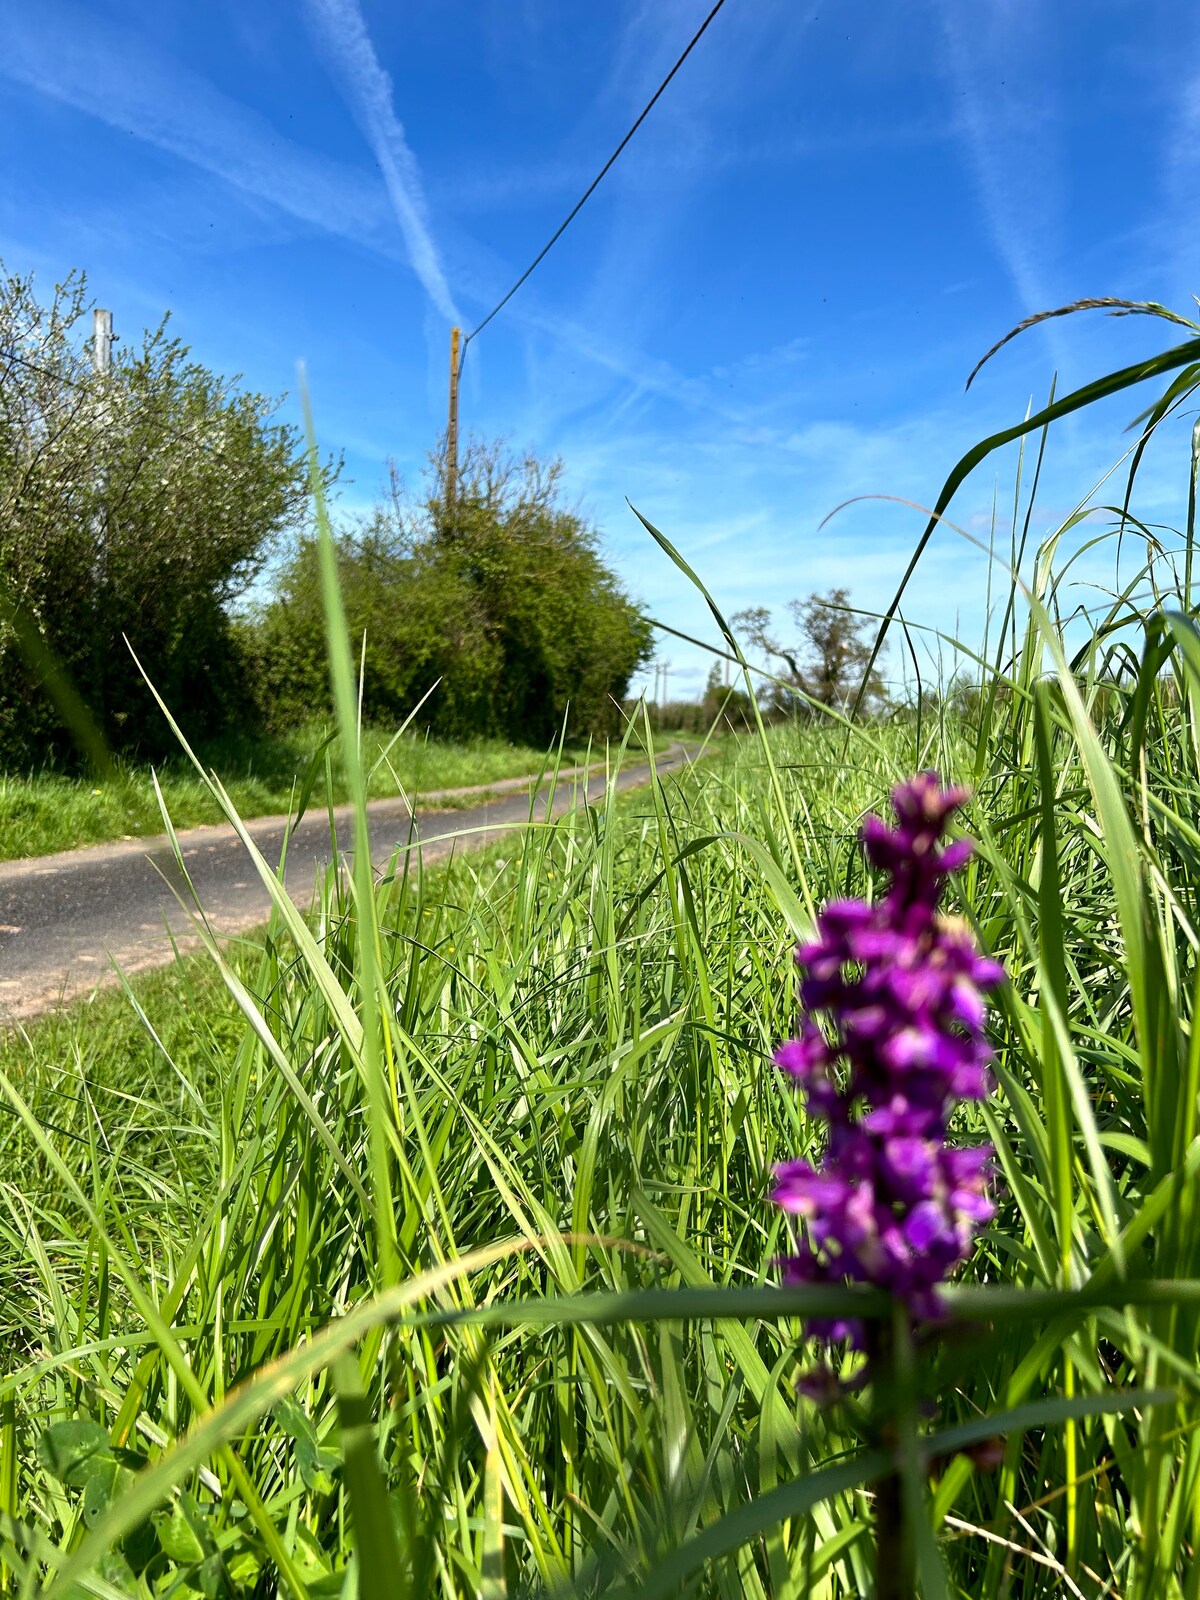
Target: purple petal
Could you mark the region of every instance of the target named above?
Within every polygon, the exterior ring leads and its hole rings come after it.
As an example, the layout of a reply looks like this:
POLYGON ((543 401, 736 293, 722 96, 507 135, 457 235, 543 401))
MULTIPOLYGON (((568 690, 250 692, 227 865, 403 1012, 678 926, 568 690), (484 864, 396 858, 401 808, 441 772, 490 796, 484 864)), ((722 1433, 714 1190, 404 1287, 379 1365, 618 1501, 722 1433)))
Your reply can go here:
POLYGON ((948 874, 960 869, 970 858, 974 851, 974 841, 964 838, 952 842, 943 847, 937 858, 937 871, 948 874))

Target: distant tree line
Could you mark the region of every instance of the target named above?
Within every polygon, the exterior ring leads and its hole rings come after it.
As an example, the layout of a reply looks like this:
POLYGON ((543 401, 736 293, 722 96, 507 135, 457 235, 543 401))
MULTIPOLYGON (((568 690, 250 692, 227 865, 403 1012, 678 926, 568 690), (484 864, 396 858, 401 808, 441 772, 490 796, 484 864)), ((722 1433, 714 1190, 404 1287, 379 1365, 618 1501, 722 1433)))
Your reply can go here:
MULTIPOLYGON (((677 700, 665 702, 647 702, 645 711, 653 732, 705 735, 711 730, 723 733, 745 733, 755 728, 754 709, 749 695, 740 685, 740 669, 736 669, 734 683, 726 686, 722 667, 714 662, 700 700, 677 700)), ((636 718, 642 714, 638 702, 629 699, 626 703, 626 714, 636 718)))
MULTIPOLYGON (((734 615, 732 623, 744 653, 766 659, 766 670, 752 670, 758 714, 765 721, 820 718, 826 709, 844 715, 857 708, 860 715, 871 715, 896 709, 889 700, 877 663, 872 663, 873 637, 871 618, 852 607, 847 589, 836 589, 789 602, 786 608, 798 632, 794 641, 777 639, 769 609, 755 606, 734 615)), ((742 733, 756 726, 755 708, 744 686, 740 667, 734 669, 732 687, 723 682, 730 670, 714 660, 700 701, 677 701, 647 706, 653 730, 701 733, 711 728, 742 733)))
MULTIPOLYGON (((107 377, 92 370, 86 279, 75 273, 42 305, 31 282, 0 268, 0 765, 10 767, 70 758, 74 745, 52 691, 68 682, 111 749, 155 757, 174 747, 137 661, 189 733, 200 738, 252 723, 280 727, 329 709, 324 628, 305 451, 298 431, 277 419, 281 399, 247 391, 202 367, 162 324, 133 347, 120 346, 107 377)), ((444 463, 433 460, 423 494, 409 498, 395 482, 387 502, 336 540, 349 626, 363 650, 363 708, 369 718, 399 722, 425 697, 417 725, 453 736, 489 735, 529 741, 612 730, 631 676, 650 653, 649 625, 603 560, 594 528, 563 500, 562 466, 476 442, 467 448, 453 510, 446 503, 444 463)), ((321 469, 332 487, 340 466, 329 460, 321 469)))

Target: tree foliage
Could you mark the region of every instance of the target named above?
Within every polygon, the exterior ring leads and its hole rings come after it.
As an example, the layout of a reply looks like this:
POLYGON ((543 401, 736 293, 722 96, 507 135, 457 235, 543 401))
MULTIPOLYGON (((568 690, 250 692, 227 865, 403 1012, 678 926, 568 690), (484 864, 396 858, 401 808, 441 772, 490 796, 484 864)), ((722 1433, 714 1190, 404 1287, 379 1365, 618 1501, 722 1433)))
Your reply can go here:
MULTIPOLYGON (((565 724, 574 735, 615 729, 628 680, 650 651, 650 627, 601 557, 596 531, 563 500, 562 463, 510 453, 503 444, 474 441, 461 464, 453 509, 447 503, 445 461, 433 459, 423 497, 414 501, 394 478, 390 498, 357 528, 339 534, 337 552, 344 601, 352 635, 362 642, 364 715, 387 722, 404 718, 427 696, 419 722, 447 736, 493 735, 533 743, 549 743, 565 724)), ((278 576, 277 595, 247 630, 256 653, 261 697, 283 723, 327 700, 320 576, 315 539, 303 537, 278 576)))
POLYGON ((307 466, 297 431, 273 420, 279 400, 243 390, 196 363, 163 322, 132 348, 119 347, 107 378, 93 372, 86 323, 89 306, 85 277, 74 273, 41 305, 31 279, 6 275, 0 266, 0 582, 8 621, 0 621, 0 754, 8 761, 41 761, 63 752, 68 739, 46 691, 46 666, 21 647, 13 616, 36 629, 113 746, 153 753, 167 743, 167 732, 130 654, 131 647, 163 696, 194 733, 210 732, 245 709, 228 608, 261 569, 277 536, 297 524, 307 499, 307 466))
POLYGON ((753 709, 749 694, 735 682, 727 685, 724 680, 726 675, 719 663, 714 662, 707 678, 701 703, 701 710, 705 726, 717 726, 734 731, 750 731, 753 727, 753 709))
MULTIPOLYGON (((782 683, 777 697, 795 699, 787 690, 798 690, 804 701, 842 712, 848 711, 857 699, 871 655, 870 620, 853 611, 847 589, 838 587, 823 595, 813 594, 806 599, 788 601, 787 609, 801 636, 796 643, 781 643, 774 635, 770 610, 762 607, 747 608, 732 619, 748 643, 769 658, 782 683)), ((863 708, 876 709, 887 697, 878 668, 872 668, 862 701, 863 708)))

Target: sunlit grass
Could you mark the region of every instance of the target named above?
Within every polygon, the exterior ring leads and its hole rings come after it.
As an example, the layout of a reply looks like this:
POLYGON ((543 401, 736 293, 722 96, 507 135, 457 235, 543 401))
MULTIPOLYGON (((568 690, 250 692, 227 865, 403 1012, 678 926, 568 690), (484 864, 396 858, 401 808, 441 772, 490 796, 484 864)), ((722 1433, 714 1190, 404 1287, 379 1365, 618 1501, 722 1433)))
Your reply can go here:
MULTIPOLYGON (((150 768, 120 764, 108 779, 48 772, 0 775, 0 860, 32 856, 104 841, 161 833, 163 825, 150 768)), ((364 756, 372 773, 369 797, 376 799, 478 786, 541 772, 550 753, 493 739, 467 742, 434 741, 407 734, 394 741, 394 730, 364 729, 364 756)), ((205 761, 217 770, 242 817, 250 818, 287 812, 312 758, 330 730, 315 723, 287 737, 228 738, 204 750, 205 761)), ((158 779, 174 824, 180 828, 222 820, 221 808, 206 783, 184 762, 175 758, 159 772, 158 779)), ((322 789, 338 804, 349 798, 340 771, 335 765, 331 783, 322 789)), ((588 759, 588 750, 582 745, 563 752, 567 761, 588 759)))
MULTIPOLYGON (((401 1285, 423 1271, 442 1275, 420 1304, 443 1311, 562 1294, 768 1284, 780 1239, 764 1193, 772 1161, 807 1148, 810 1135, 767 1057, 793 1020, 788 922, 798 918, 746 841, 778 838, 773 784, 758 745, 746 740, 679 780, 501 844, 424 878, 401 874, 378 890, 388 1094, 396 1096, 393 1172, 401 1285), (502 1259, 459 1276, 456 1257, 508 1242, 502 1259), (632 1249, 582 1242, 586 1234, 627 1240, 632 1249)), ((264 1045, 213 968, 199 961, 152 979, 143 1001, 162 1048, 115 995, 8 1042, 0 1064, 52 1135, 53 1161, 11 1115, 5 1144, 11 1371, 20 1375, 21 1507, 69 1536, 83 1512, 33 1461, 33 1435, 56 1416, 94 1415, 112 1431, 145 1346, 68 1353, 145 1324, 113 1264, 118 1256, 169 1305, 171 1282, 191 1273, 185 1301, 172 1312, 180 1354, 152 1362, 135 1411, 154 1431, 130 1442, 140 1461, 198 1410, 170 1373, 181 1358, 210 1399, 378 1289, 375 1233, 351 1182, 368 1183, 357 1039, 280 925, 262 947, 235 956, 264 1045), (278 1049, 301 1076, 290 1086, 271 1060, 278 1049)), ((799 1324, 751 1319, 487 1332, 415 1325, 388 1338, 364 1330, 359 1369, 375 1404, 398 1385, 412 1400, 379 1438, 389 1495, 408 1483, 421 1550, 446 1594, 484 1594, 488 1499, 498 1474, 506 1524, 503 1561, 513 1595, 577 1575, 590 1590, 627 1570, 654 1573, 668 1549, 774 1483, 816 1473, 854 1448, 854 1406, 821 1418, 792 1388, 803 1359, 799 1324)), ((1050 951, 1029 890, 1042 849, 1036 751, 1038 693, 986 729, 988 774, 980 780, 979 730, 944 718, 875 730, 843 756, 839 729, 777 730, 770 737, 808 878, 821 895, 863 887, 855 825, 901 773, 929 763, 979 786, 968 824, 986 843, 960 886, 961 904, 1012 971, 993 1121, 1009 1181, 1004 1208, 976 1263, 976 1280, 1014 1286, 1061 1282, 1054 1217, 1067 1218, 1075 1279, 1103 1276, 1114 1236, 1089 1161, 1086 1117, 1060 1135, 1047 1091, 1036 974, 1048 961, 1067 987, 1066 1031, 1086 1069, 1118 1227, 1133 1232, 1156 1182, 1128 977, 1112 935, 1113 887, 1091 819, 1086 774, 1064 709, 1047 705, 1057 778, 1058 898, 1071 912, 1050 951), (1058 1166, 1050 1153, 1061 1135, 1075 1154, 1058 1166)), ((199 1523, 251 1584, 278 1565, 263 1530, 274 1527, 297 1564, 290 1587, 339 1571, 354 1549, 337 1476, 305 1468, 298 1430, 311 1424, 325 1449, 342 1449, 332 1369, 300 1362, 293 1385, 303 1411, 261 1413, 239 1448, 263 1505, 247 1519, 188 1472, 199 1523)), ((943 1346, 925 1374, 943 1428, 1069 1390, 1106 1394, 1165 1378, 1128 1340, 1125 1313, 1092 1313, 1092 1338, 1077 1318, 1006 1327, 1003 1338, 943 1346)), ((790 1593, 812 1562, 829 1597, 868 1592, 868 1518, 852 1474, 806 1518, 756 1537, 712 1567, 711 1592, 790 1593)), ((946 1556, 962 1593, 997 1593, 1006 1558, 960 1526, 1010 1528, 1002 1500, 1028 1505, 1068 1479, 1062 1424, 1013 1437, 1007 1467, 979 1477, 961 1456, 941 1482, 946 1556)), ((1117 1561, 1132 1536, 1127 1496, 1146 1492, 1134 1433, 1100 1414, 1075 1423, 1074 1472, 1102 1466, 1074 1502, 1072 1536, 1080 1576, 1117 1561)), ((342 884, 327 879, 312 923, 331 973, 355 1011, 356 926, 342 884)), ((1013 1594, 1044 1595, 1067 1554, 1060 1487, 1047 1564, 1013 1558, 1013 1594)), ((1146 1413, 1174 1504, 1174 1460, 1191 1437, 1191 1401, 1160 1426, 1146 1413)), ((1171 786, 1148 791, 1189 800, 1175 740, 1171 786)), ((1165 696, 1156 726, 1159 740, 1179 714, 1165 696)), ((1187 1542, 1185 1519, 1168 1554, 1176 1566, 1187 1542)), ((1135 1322, 1148 1338, 1163 1314, 1148 1311, 1135 1322)), ((1185 1129, 1179 1159, 1200 1166, 1185 1129)), ((161 1549, 148 1571, 172 1568, 161 1549)))

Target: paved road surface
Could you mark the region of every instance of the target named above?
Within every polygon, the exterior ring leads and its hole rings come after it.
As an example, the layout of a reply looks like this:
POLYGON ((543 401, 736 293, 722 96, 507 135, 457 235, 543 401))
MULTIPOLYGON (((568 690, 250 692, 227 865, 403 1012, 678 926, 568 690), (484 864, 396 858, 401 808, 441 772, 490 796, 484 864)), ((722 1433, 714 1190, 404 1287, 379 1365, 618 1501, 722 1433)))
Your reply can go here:
MULTIPOLYGON (((180 877, 164 836, 102 845, 28 860, 0 863, 0 1019, 30 1016, 114 979, 113 961, 127 973, 167 962, 173 955, 167 928, 180 940, 191 933, 191 923, 171 887, 180 877)), ((227 825, 215 825, 184 831, 179 837, 187 867, 212 926, 222 936, 244 931, 266 920, 270 901, 241 842, 227 825)), ((425 863, 449 855, 457 834, 484 826, 495 833, 468 836, 464 844, 484 841, 527 821, 530 796, 523 792, 464 810, 419 813, 414 824, 425 863)), ((317 810, 306 815, 289 843, 286 885, 294 900, 307 905, 318 875, 332 856, 327 812, 317 810)), ((377 865, 387 860, 395 846, 407 841, 414 823, 408 807, 400 800, 375 801, 370 808, 372 859, 377 865)), ((247 825, 267 861, 278 861, 285 830, 285 819, 267 818, 247 825)), ((552 811, 558 816, 582 797, 582 779, 560 783, 552 811)), ((621 789, 648 781, 650 768, 643 764, 626 768, 618 779, 621 789)), ((689 759, 680 746, 656 760, 660 773, 680 767, 689 759)), ((338 808, 339 845, 350 840, 350 820, 347 808, 338 808)), ((589 780, 588 797, 594 801, 604 793, 602 773, 589 780)))

